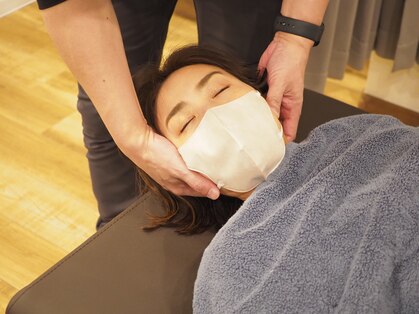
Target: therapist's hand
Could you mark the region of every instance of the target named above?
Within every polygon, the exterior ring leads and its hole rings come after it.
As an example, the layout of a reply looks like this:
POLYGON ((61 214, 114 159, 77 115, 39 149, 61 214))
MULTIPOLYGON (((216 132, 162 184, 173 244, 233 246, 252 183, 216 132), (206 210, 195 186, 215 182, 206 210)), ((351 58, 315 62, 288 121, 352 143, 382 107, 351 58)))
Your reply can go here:
POLYGON ((313 46, 313 41, 292 34, 277 32, 274 38, 262 55, 258 67, 260 75, 267 69, 267 80, 269 88, 266 100, 274 112, 279 117, 283 127, 285 137, 287 141, 291 141, 295 139, 299 120, 302 108, 304 83, 304 75, 311 47, 313 46))
POLYGON ((131 149, 124 153, 165 189, 177 195, 187 195, 192 196, 207 197, 214 200, 218 198, 220 194, 219 190, 213 182, 199 173, 189 170, 174 145, 164 137, 155 133, 148 127, 146 132, 137 137, 135 145, 136 149, 131 149))

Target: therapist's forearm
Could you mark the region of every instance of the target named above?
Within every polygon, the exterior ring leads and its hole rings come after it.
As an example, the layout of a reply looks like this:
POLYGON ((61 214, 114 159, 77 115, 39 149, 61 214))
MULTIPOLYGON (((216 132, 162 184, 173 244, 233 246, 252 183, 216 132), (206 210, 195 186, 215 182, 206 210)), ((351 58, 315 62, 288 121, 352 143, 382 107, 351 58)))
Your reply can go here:
POLYGON ((329 0, 283 0, 281 10, 281 14, 285 16, 312 23, 317 25, 321 25, 329 0))
POLYGON ((113 7, 110 0, 68 0, 58 5, 42 11, 47 29, 65 62, 86 91, 93 102, 102 119, 116 142, 122 150, 129 147, 131 138, 138 136, 145 132, 147 125, 140 108, 127 63, 120 31, 113 7))

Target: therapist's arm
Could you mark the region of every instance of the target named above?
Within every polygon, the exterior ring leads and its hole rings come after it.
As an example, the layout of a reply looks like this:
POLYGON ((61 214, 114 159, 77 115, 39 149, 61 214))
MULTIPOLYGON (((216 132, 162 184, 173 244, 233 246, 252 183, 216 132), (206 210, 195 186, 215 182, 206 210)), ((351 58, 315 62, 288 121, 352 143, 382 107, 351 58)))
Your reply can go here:
POLYGON ((145 171, 165 188, 177 194, 185 195, 206 196, 212 191, 212 198, 218 197, 219 191, 211 181, 198 174, 188 170, 176 149, 168 140, 154 133, 146 123, 140 108, 129 70, 123 46, 122 37, 114 10, 110 0, 69 0, 41 11, 48 31, 65 62, 88 94, 117 145, 132 161, 145 171))
MULTIPOLYGON (((259 63, 259 69, 261 73, 266 69, 268 73, 267 77, 269 89, 267 96, 267 101, 273 110, 277 114, 281 121, 286 139, 290 141, 295 139, 302 107, 304 84, 304 75, 310 51, 313 45, 313 41, 303 37, 283 32, 276 32, 275 36, 263 54, 259 63)), ((321 25, 327 6, 329 0, 283 0, 281 11, 282 15, 314 24, 321 25)))

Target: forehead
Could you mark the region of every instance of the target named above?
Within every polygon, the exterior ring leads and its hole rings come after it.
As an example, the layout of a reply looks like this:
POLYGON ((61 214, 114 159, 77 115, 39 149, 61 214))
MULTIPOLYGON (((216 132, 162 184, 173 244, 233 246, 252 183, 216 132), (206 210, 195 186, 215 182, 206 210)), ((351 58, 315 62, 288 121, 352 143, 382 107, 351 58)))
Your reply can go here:
POLYGON ((159 105, 166 103, 168 101, 174 104, 180 100, 187 99, 188 95, 193 92, 195 87, 199 80, 209 72, 214 71, 219 71, 224 74, 228 74, 223 70, 216 66, 209 65, 203 64, 197 64, 184 67, 175 71, 165 80, 160 89, 157 98, 157 106, 159 109, 159 105))

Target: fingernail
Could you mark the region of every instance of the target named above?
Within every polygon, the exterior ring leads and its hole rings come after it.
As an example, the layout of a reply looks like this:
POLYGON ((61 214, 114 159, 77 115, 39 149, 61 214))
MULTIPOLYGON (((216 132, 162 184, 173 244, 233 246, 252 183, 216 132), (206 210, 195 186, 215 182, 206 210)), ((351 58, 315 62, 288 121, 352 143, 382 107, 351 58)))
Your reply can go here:
POLYGON ((214 188, 213 188, 208 192, 207 197, 213 200, 214 200, 218 199, 219 195, 220 194, 218 189, 214 188))

